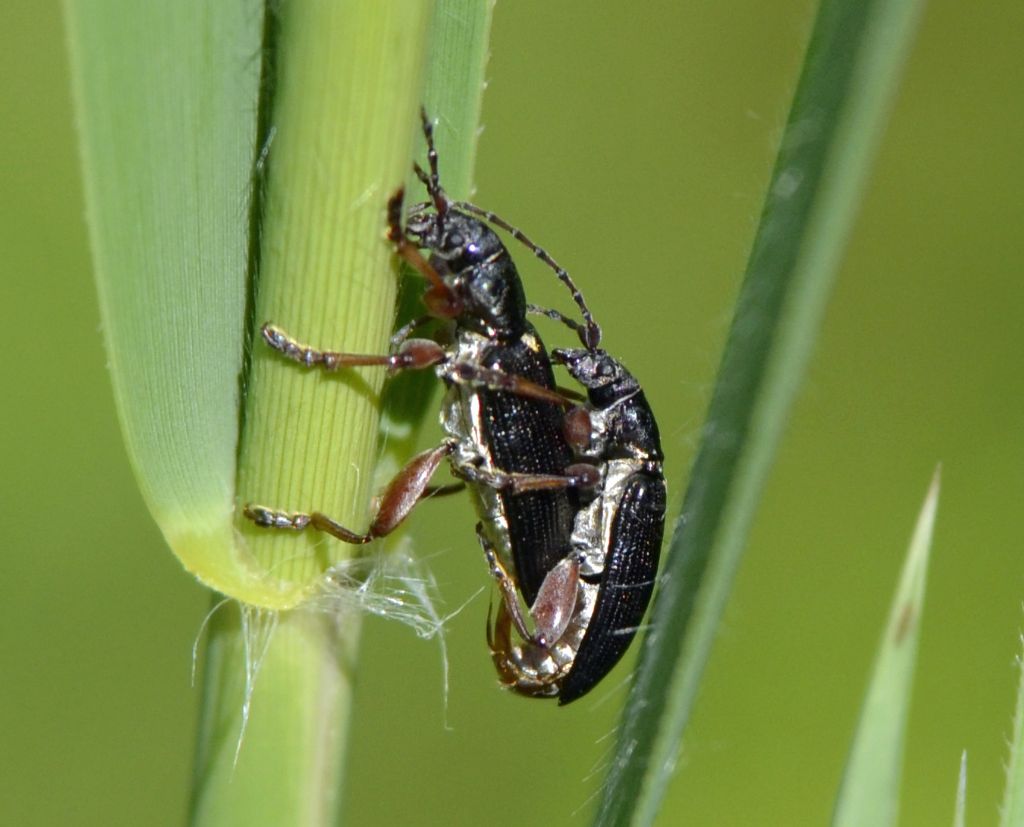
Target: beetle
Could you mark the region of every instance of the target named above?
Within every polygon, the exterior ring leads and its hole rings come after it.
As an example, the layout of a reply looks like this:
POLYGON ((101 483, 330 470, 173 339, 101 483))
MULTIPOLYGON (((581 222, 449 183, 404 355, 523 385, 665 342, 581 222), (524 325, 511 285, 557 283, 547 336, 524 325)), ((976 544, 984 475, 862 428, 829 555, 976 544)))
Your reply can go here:
POLYGON ((488 644, 501 682, 515 692, 532 697, 557 697, 561 706, 584 696, 617 664, 634 638, 654 590, 664 528, 666 501, 662 451, 657 423, 639 383, 618 360, 597 348, 552 350, 552 361, 563 364, 572 376, 587 389, 588 403, 566 415, 566 429, 578 460, 593 461, 601 476, 593 497, 578 510, 571 538, 572 552, 551 572, 529 613, 535 630, 532 634, 514 594, 514 580, 481 532, 480 541, 502 595, 493 624, 488 623, 488 644), (513 628, 520 638, 513 640, 513 628))
POLYGON ((368 531, 356 533, 321 513, 286 512, 250 504, 244 514, 260 526, 301 530, 311 526, 349 543, 365 543, 392 532, 431 488, 428 482, 447 456, 453 475, 469 483, 481 518, 476 532, 502 597, 494 623, 488 620, 488 641, 501 682, 521 694, 570 702, 592 689, 620 659, 633 637, 651 597, 664 524, 665 493, 657 425, 640 387, 620 363, 599 348, 601 331, 568 273, 515 227, 470 203, 449 201, 440 185, 431 124, 423 115, 430 173, 414 167, 431 200, 414 206, 403 227, 401 189, 388 203, 388 236, 399 254, 428 280, 423 300, 429 314, 396 332, 389 355, 346 354, 312 349, 269 323, 262 332, 265 342, 291 360, 329 370, 358 365, 382 365, 391 371, 432 368, 449 388, 440 412, 446 440, 414 458, 385 488, 368 531), (506 248, 488 224, 507 230, 552 269, 569 290, 585 321, 581 325, 555 311, 527 304, 519 275, 506 248), (587 391, 586 406, 555 385, 551 361, 538 334, 525 318, 530 311, 565 323, 578 334, 584 349, 555 351, 556 358, 587 391), (449 321, 445 342, 411 338, 413 331, 430 317, 449 321), (520 595, 529 608, 529 623, 519 604, 520 595))
POLYGON ((582 325, 556 311, 529 305, 531 311, 561 322, 577 334, 585 349, 555 349, 551 361, 563 365, 588 392, 588 406, 570 408, 563 422, 577 461, 594 463, 600 482, 580 490, 584 500, 574 522, 571 553, 548 572, 526 615, 516 596, 516 574, 505 568, 480 525, 477 534, 502 598, 494 624, 488 622, 487 639, 501 683, 519 694, 534 697, 558 697, 561 706, 582 697, 606 676, 629 648, 653 594, 664 530, 666 496, 660 435, 654 415, 638 381, 619 361, 600 348, 601 330, 568 273, 550 255, 503 218, 463 201, 459 207, 505 230, 551 267, 569 290, 583 317, 582 325), (511 639, 514 628, 520 640, 511 639))
MULTIPOLYGON (((323 513, 286 511, 248 503, 242 513, 261 527, 301 530, 312 527, 349 543, 364 544, 393 532, 421 498, 435 491, 428 483, 446 457, 454 476, 466 482, 474 495, 483 533, 505 566, 514 571, 516 586, 529 605, 533 603, 547 575, 569 554, 580 490, 592 488, 597 482, 594 465, 576 462, 563 428, 564 412, 576 403, 556 388, 552 366, 545 346, 526 316, 528 312, 549 312, 527 304, 520 276, 505 246, 486 222, 451 203, 440 184, 431 122, 422 114, 430 172, 414 167, 430 200, 415 206, 403 223, 404 190, 398 190, 388 202, 388 236, 397 254, 423 276, 428 284, 423 299, 428 315, 401 328, 392 338, 390 353, 382 355, 352 354, 321 350, 305 345, 274 324, 264 324, 261 333, 266 344, 299 364, 331 371, 350 366, 385 366, 391 371, 433 368, 448 389, 441 407, 442 443, 414 457, 385 487, 368 530, 362 533, 347 528, 323 513), (443 341, 413 338, 413 331, 431 318, 448 322, 443 341)), ((578 295, 567 274, 558 276, 578 295)), ((591 319, 592 338, 601 335, 591 319)))

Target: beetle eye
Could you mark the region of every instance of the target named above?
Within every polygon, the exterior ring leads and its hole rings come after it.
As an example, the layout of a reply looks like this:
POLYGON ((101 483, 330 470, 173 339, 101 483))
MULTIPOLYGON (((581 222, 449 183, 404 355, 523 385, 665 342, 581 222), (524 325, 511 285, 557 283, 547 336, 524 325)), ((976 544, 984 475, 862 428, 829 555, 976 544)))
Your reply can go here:
POLYGON ((470 255, 477 255, 480 251, 479 245, 475 243, 471 242, 466 245, 466 252, 470 255))

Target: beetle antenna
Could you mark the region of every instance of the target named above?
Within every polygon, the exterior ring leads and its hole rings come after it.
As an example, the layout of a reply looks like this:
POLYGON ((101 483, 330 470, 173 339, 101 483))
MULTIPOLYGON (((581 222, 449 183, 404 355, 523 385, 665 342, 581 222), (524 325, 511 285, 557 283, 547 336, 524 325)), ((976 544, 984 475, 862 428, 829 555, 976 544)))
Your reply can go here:
POLYGON ((542 307, 528 302, 527 307, 527 312, 537 315, 541 315, 553 320, 561 323, 575 332, 585 344, 587 333, 585 327, 578 322, 566 316, 559 311, 554 309, 542 307))
POLYGON ((495 214, 468 202, 455 202, 452 207, 476 215, 510 233, 514 238, 533 252, 535 256, 551 268, 570 292, 573 300, 579 308, 585 324, 575 326, 583 345, 592 351, 598 347, 601 337, 601 329, 595 320, 583 296, 567 271, 563 268, 542 248, 531 240, 516 227, 495 214))
POLYGON ((423 133, 427 144, 428 152, 429 176, 418 164, 414 164, 414 169, 418 178, 424 185, 433 203, 438 216, 438 231, 442 230, 441 224, 450 204, 446 194, 440 184, 438 165, 438 155, 435 144, 433 131, 434 125, 427 115, 425 108, 421 107, 420 111, 423 133))

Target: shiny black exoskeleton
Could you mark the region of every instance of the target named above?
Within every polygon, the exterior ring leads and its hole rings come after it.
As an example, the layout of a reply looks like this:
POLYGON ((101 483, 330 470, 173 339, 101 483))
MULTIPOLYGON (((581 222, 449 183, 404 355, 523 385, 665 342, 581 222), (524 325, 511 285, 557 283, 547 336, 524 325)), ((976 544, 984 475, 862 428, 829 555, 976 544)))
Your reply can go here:
POLYGON ((503 243, 487 223, 452 206, 440 185, 430 123, 424 118, 431 172, 417 170, 431 200, 412 214, 403 232, 429 253, 427 264, 443 282, 444 290, 432 286, 424 299, 430 311, 452 319, 448 361, 450 369, 439 371, 450 389, 442 408, 442 423, 450 440, 452 472, 472 484, 484 533, 499 550, 499 556, 514 568, 519 588, 528 603, 532 603, 547 573, 567 554, 576 509, 574 483, 566 480, 574 458, 561 427, 565 402, 557 393, 550 359, 545 346, 526 317, 528 308, 519 272, 503 243))
POLYGON ((488 634, 492 656, 503 683, 522 695, 557 698, 563 706, 589 692, 619 661, 633 639, 653 594, 663 533, 666 503, 659 432, 654 417, 637 380, 616 360, 600 348, 552 351, 553 360, 566 366, 572 376, 588 390, 588 404, 566 415, 567 431, 578 461, 590 462, 600 475, 591 498, 577 511, 571 541, 573 552, 552 570, 529 614, 538 632, 531 634, 515 602, 505 599, 488 634), (512 628, 520 637, 513 641, 512 628))
POLYGON ((596 461, 602 470, 603 483, 600 495, 577 516, 574 542, 587 538, 600 543, 601 552, 593 556, 604 559, 600 573, 595 573, 598 589, 593 612, 571 669, 560 687, 559 703, 569 703, 592 689, 618 663, 633 639, 653 594, 665 523, 666 489, 662 467, 663 457, 657 424, 641 387, 634 377, 618 362, 602 350, 556 350, 554 356, 588 391, 592 440, 579 453, 596 461))
POLYGON ((451 388, 443 404, 442 423, 453 446, 452 473, 472 483, 485 533, 513 566, 523 597, 531 604, 547 572, 567 555, 576 507, 572 487, 557 484, 574 460, 563 432, 563 407, 557 402, 525 395, 521 389, 529 385, 557 393, 549 355, 532 325, 525 320, 526 305, 519 276, 508 253, 494 234, 477 220, 450 212, 445 221, 446 241, 465 241, 459 254, 447 259, 443 246, 428 259, 457 294, 466 298, 461 314, 456 317, 451 350, 453 369, 442 376, 451 388), (481 254, 479 261, 465 250, 478 244, 481 254))
POLYGON ((442 308, 442 312, 453 313, 456 327, 473 331, 496 341, 507 342, 519 339, 529 326, 526 321, 527 303, 521 279, 508 251, 497 235, 482 221, 459 211, 447 203, 442 193, 438 198, 438 212, 422 212, 411 217, 404 232, 416 241, 418 247, 429 251, 428 263, 444 282, 448 295, 458 303, 456 307, 442 308))

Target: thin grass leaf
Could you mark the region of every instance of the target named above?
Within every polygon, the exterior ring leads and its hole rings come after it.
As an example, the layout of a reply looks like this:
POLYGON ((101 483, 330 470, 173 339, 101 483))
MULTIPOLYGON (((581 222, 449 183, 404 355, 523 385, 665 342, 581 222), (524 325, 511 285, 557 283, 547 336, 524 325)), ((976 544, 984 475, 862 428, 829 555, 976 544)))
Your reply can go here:
POLYGON ((880 646, 841 784, 832 821, 833 827, 887 826, 896 823, 904 741, 924 598, 931 541, 939 494, 940 476, 936 470, 917 522, 880 646))
POLYGON ((959 770, 953 827, 966 827, 966 803, 967 781, 967 752, 965 749, 962 754, 959 770))
POLYGON ((825 0, 818 13, 730 332, 682 512, 671 543, 636 676, 620 723, 618 740, 596 819, 598 825, 653 823, 674 767, 680 743, 771 462, 815 341, 823 311, 910 41, 921 3, 898 0, 825 0))
POLYGON ((1013 730, 1000 818, 1000 827, 1021 827, 1024 823, 1024 653, 1018 657, 1018 667, 1020 671, 1020 679, 1013 722, 1013 730))

